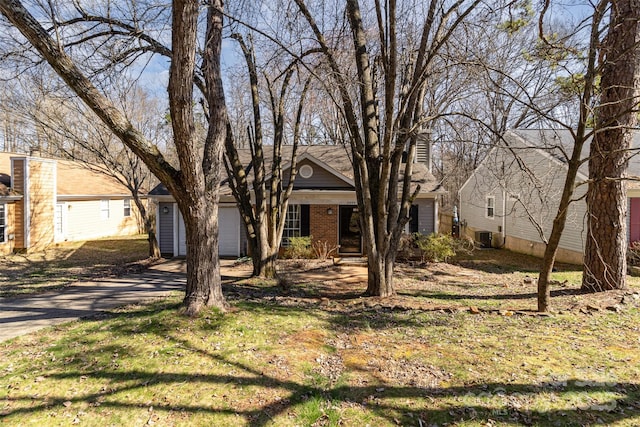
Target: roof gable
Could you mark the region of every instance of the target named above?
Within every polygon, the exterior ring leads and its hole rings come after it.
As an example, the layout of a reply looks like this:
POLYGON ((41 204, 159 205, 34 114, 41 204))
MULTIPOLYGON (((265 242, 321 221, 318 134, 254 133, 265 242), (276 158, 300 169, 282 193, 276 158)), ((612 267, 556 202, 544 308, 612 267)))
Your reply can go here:
MULTIPOLYGON (((303 153, 297 160, 297 165, 298 173, 295 178, 294 189, 326 189, 353 190, 354 184, 352 179, 308 153, 303 153)), ((288 162, 283 169, 283 176, 290 177, 290 162, 288 162)), ((288 186, 288 178, 284 184, 288 186)))

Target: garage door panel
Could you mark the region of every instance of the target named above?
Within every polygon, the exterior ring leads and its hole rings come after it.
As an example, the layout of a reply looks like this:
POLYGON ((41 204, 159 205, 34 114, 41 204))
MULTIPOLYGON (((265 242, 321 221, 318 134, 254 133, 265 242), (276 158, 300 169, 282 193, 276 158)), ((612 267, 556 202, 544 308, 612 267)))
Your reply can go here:
MULTIPOLYGON (((236 207, 219 207, 219 255, 228 257, 231 256, 238 257, 240 252, 240 217, 236 207)), ((178 239, 178 255, 182 256, 186 255, 186 234, 184 222, 180 214, 178 230, 179 234, 178 239)))
POLYGON ((240 244, 239 240, 240 236, 240 217, 236 207, 219 207, 219 248, 220 256, 239 256, 240 248, 240 244))

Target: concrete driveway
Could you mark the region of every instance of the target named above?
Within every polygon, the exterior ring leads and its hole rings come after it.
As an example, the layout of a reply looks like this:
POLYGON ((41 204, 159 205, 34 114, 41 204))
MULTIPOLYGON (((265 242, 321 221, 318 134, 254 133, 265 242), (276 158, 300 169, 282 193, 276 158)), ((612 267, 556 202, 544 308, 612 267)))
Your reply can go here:
POLYGON ((174 291, 183 291, 186 283, 184 260, 169 260, 139 273, 117 278, 107 278, 86 282, 78 282, 61 290, 31 296, 15 298, 0 298, 0 342, 17 336, 24 335, 45 327, 94 315, 112 308, 168 295, 174 291))

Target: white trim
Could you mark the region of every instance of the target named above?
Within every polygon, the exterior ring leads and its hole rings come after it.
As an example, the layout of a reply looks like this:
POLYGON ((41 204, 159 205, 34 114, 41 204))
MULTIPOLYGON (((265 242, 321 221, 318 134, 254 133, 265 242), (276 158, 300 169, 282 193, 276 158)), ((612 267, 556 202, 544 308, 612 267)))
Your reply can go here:
POLYGON ((100 199, 100 219, 104 221, 110 219, 111 215, 111 211, 110 200, 108 199, 100 199), (106 210, 104 207, 106 201, 106 210), (106 216, 104 216, 105 211, 106 212, 106 216))
POLYGON ((172 206, 173 218, 173 239, 174 237, 173 244, 173 256, 179 256, 179 219, 178 214, 177 203, 174 202, 172 206))
POLYGON ((155 231, 154 229, 156 240, 158 245, 158 249, 159 249, 161 253, 161 242, 159 220, 160 222, 160 205, 159 203, 155 203, 155 222, 154 220, 155 231))
MULTIPOLYGON (((106 194, 84 195, 57 195, 57 201, 79 201, 88 200, 105 199, 114 200, 121 199, 132 198, 131 193, 126 194, 106 194)), ((140 197, 141 199, 145 199, 149 197, 145 195, 140 197)))
POLYGON ((434 222, 433 227, 434 233, 440 233, 439 226, 439 206, 438 199, 434 197, 434 222))

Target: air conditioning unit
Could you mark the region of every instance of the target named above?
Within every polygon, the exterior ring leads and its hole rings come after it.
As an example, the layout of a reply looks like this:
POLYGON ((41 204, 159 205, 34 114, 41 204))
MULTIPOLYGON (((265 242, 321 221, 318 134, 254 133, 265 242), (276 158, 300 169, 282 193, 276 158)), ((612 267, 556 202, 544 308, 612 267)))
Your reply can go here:
POLYGON ((488 231, 476 231, 475 234, 475 241, 479 243, 481 247, 486 248, 491 248, 492 246, 492 232, 488 231))

